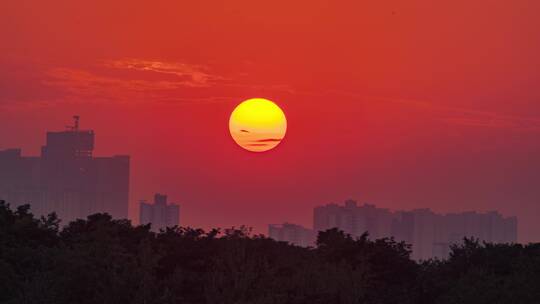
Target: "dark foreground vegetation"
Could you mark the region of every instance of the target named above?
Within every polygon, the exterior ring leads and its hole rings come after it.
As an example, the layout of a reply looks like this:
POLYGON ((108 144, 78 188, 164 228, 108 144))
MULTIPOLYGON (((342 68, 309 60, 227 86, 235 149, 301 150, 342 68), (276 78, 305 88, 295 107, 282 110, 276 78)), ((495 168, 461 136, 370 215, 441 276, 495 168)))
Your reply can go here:
POLYGON ((244 229, 202 231, 198 229, 182 228, 169 229, 158 234, 150 232, 148 226, 133 227, 128 220, 112 220, 108 215, 98 214, 71 223, 61 231, 55 215, 36 220, 27 206, 12 210, 0 201, 0 303, 209 303, 230 304, 302 303, 310 304, 357 303, 540 303, 540 244, 520 245, 494 245, 465 240, 464 245, 453 247, 449 260, 417 263, 409 258, 409 246, 389 239, 370 240, 366 234, 357 240, 334 229, 319 234, 317 248, 305 249, 274 241, 262 236, 252 236, 244 229))

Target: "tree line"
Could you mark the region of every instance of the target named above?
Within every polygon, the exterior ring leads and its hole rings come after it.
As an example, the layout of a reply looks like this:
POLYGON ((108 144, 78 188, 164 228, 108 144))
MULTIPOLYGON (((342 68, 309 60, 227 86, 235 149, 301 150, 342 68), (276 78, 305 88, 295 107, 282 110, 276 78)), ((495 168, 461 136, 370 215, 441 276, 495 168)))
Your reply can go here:
POLYGON ((133 226, 128 220, 116 220, 105 214, 96 214, 71 222, 62 228, 56 215, 38 218, 31 213, 28 204, 12 210, 6 202, 0 202, 0 303, 112 303, 149 304, 153 303, 218 304, 296 304, 371 303, 376 304, 397 303, 401 304, 464 303, 540 303, 540 244, 491 244, 465 238, 462 244, 452 246, 449 259, 416 262, 410 258, 411 249, 409 245, 389 238, 371 240, 367 233, 357 239, 336 229, 320 232, 315 248, 304 248, 273 240, 261 235, 254 235, 245 227, 207 231, 192 228, 172 227, 154 234, 148 225, 133 226))

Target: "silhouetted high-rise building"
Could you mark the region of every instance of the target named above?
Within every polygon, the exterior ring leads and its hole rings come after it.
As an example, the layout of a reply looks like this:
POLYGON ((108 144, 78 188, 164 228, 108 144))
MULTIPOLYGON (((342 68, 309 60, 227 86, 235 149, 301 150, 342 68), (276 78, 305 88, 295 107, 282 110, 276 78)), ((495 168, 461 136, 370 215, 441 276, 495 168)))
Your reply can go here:
POLYGON ((315 245, 316 237, 315 233, 312 229, 308 229, 299 225, 286 223, 280 225, 274 224, 269 225, 269 237, 275 240, 287 242, 299 246, 306 247, 315 245))
POLYGON ((478 239, 482 241, 497 243, 517 243, 517 219, 513 217, 505 218, 499 213, 494 211, 486 213, 468 212, 444 214, 437 214, 428 209, 418 209, 410 211, 400 211, 394 212, 367 204, 362 206, 357 206, 356 202, 348 200, 343 207, 334 203, 314 208, 313 226, 315 232, 323 231, 332 228, 337 228, 353 236, 357 237, 367 231, 372 239, 392 236, 397 240, 412 245, 412 257, 417 260, 433 258, 445 258, 449 255, 450 245, 460 243, 465 237, 478 239))
POLYGON ((15 206, 23 204, 30 204, 32 212, 39 216, 54 212, 66 223, 77 218, 83 218, 92 213, 105 212, 116 218, 127 218, 128 214, 130 161, 129 156, 93 157, 94 141, 94 132, 90 130, 80 130, 78 117, 75 117, 75 125, 67 130, 58 132, 47 132, 46 143, 41 150, 41 157, 22 157, 20 149, 0 150, 0 198, 15 206))
POLYGON ((180 208, 178 204, 167 204, 167 195, 155 194, 154 199, 154 203, 150 204, 145 202, 144 201, 140 203, 140 224, 151 224, 152 230, 156 232, 167 227, 179 226, 179 216, 180 208))
POLYGON ((369 232, 371 238, 379 238, 391 236, 391 225, 393 218, 393 214, 387 209, 376 208, 374 205, 366 204, 358 207, 356 202, 352 200, 347 200, 344 206, 340 206, 336 204, 331 204, 324 206, 319 206, 314 209, 313 227, 315 231, 322 231, 333 228, 337 228, 345 232, 354 236, 360 236, 365 232, 369 232))
POLYGON ((493 211, 485 213, 469 212, 442 214, 437 214, 428 209, 418 209, 410 211, 402 211, 396 212, 396 216, 393 227, 395 238, 400 241, 404 241, 412 245, 413 252, 412 257, 416 259, 443 258, 447 258, 452 244, 459 244, 466 237, 494 243, 513 243, 517 242, 517 217, 511 217, 505 218, 497 212, 493 211))

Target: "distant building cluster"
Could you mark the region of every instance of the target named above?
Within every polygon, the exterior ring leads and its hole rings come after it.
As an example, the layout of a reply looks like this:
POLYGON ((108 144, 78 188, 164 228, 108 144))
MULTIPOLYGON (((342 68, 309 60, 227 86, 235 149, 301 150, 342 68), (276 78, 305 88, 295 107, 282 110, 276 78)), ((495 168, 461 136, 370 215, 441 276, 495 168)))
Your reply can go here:
POLYGON ((146 225, 147 224, 151 224, 152 231, 158 232, 162 229, 169 227, 178 226, 179 222, 180 208, 178 204, 168 204, 166 195, 159 194, 155 194, 154 199, 154 203, 150 204, 143 201, 140 204, 140 224, 146 225))
POLYGON ((316 239, 316 232, 312 229, 305 228, 299 225, 287 223, 283 224, 273 224, 269 225, 269 236, 276 240, 285 241, 289 242, 298 246, 307 247, 313 245, 316 239))
POLYGON ((15 207, 22 204, 30 204, 32 212, 37 215, 45 215, 54 211, 65 223, 78 218, 84 218, 91 213, 106 212, 117 218, 127 218, 128 214, 130 162, 129 156, 93 157, 94 141, 94 132, 90 130, 79 130, 79 118, 75 115, 75 125, 62 132, 47 132, 46 143, 42 148, 40 157, 22 157, 20 149, 0 150, 0 200, 5 200, 15 207))
MULTIPOLYGON (((40 156, 28 157, 22 156, 20 149, 0 150, 0 200, 5 200, 15 207, 24 204, 30 204, 32 212, 38 216, 56 212, 64 223, 96 213, 108 213, 115 218, 128 218, 130 161, 129 156, 93 157, 95 135, 93 130, 79 130, 79 117, 75 116, 75 124, 64 131, 56 132, 47 132, 46 143, 42 148, 40 156)), ((476 238, 482 241, 497 243, 517 243, 517 220, 514 216, 506 218, 497 212, 478 213, 472 212, 437 214, 428 209, 419 209, 408 211, 392 211, 367 204, 360 206, 354 201, 349 200, 343 205, 332 204, 316 207, 313 212, 313 228, 308 228, 289 223, 278 225, 269 225, 269 236, 274 239, 288 242, 300 246, 313 246, 319 231, 337 228, 355 237, 368 232, 371 238, 393 237, 398 241, 403 241, 412 245, 412 257, 418 260, 432 258, 444 258, 448 256, 450 245, 458 243, 465 237, 476 238)), ((140 207, 140 224, 151 224, 154 231, 179 225, 180 208, 178 204, 167 204, 167 195, 155 194, 153 205, 142 201, 140 207)))
POLYGON ((313 229, 308 229, 298 225, 289 224, 269 226, 269 236, 280 241, 286 241, 299 246, 314 245, 317 232, 333 228, 337 228, 355 237, 361 236, 364 232, 368 232, 371 238, 393 237, 398 241, 403 241, 412 245, 412 258, 419 260, 433 258, 445 258, 449 255, 450 245, 460 243, 464 237, 475 238, 483 241, 497 243, 517 243, 517 220, 514 216, 506 218, 497 212, 489 212, 485 213, 469 212, 442 214, 437 214, 428 209, 419 209, 408 211, 392 211, 367 204, 359 207, 355 201, 347 200, 344 205, 330 204, 323 206, 315 207, 313 214, 313 229))
MULTIPOLYGON (((92 130, 79 130, 79 116, 74 116, 74 125, 67 127, 67 130, 58 132, 46 132, 46 144, 42 147, 40 156, 32 157, 22 156, 21 149, 0 150, 0 200, 5 200, 14 207, 30 203, 32 213, 38 216, 45 215, 55 212, 65 224, 79 218, 84 218, 93 213, 109 213, 113 218, 128 219, 130 162, 130 156, 93 157, 95 135, 92 130)), ((140 223, 145 224, 151 223, 155 231, 170 226, 179 225, 179 204, 167 204, 167 196, 156 193, 153 204, 141 203, 140 223)))

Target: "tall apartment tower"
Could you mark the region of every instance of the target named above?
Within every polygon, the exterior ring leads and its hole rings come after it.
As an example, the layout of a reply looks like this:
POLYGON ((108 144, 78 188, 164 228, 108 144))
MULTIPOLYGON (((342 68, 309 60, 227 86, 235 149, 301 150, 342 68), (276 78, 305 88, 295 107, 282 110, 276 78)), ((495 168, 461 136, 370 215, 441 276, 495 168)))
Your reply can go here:
POLYGON ((154 203, 150 204, 143 201, 140 204, 140 224, 151 224, 152 230, 156 232, 167 227, 179 226, 179 220, 180 208, 178 204, 168 204, 166 195, 159 194, 155 194, 154 199, 154 203))
POLYGON ((45 215, 55 211, 64 224, 78 218, 83 218, 92 213, 108 213, 115 218, 127 218, 128 213, 130 160, 128 156, 98 157, 93 156, 95 134, 92 130, 79 130, 79 117, 75 116, 75 124, 66 131, 54 132, 47 132, 46 143, 42 148, 40 157, 22 157, 20 149, 12 149, 0 151, 0 197, 15 207, 22 204, 30 204, 32 212, 37 215, 45 215))
POLYGON ((356 201, 351 200, 346 200, 344 206, 330 204, 314 208, 313 228, 316 232, 323 231, 333 228, 337 228, 353 236, 359 236, 368 231, 370 238, 379 238, 391 236, 391 225, 393 218, 393 214, 387 209, 378 208, 370 204, 365 204, 361 206, 357 205, 356 201))

